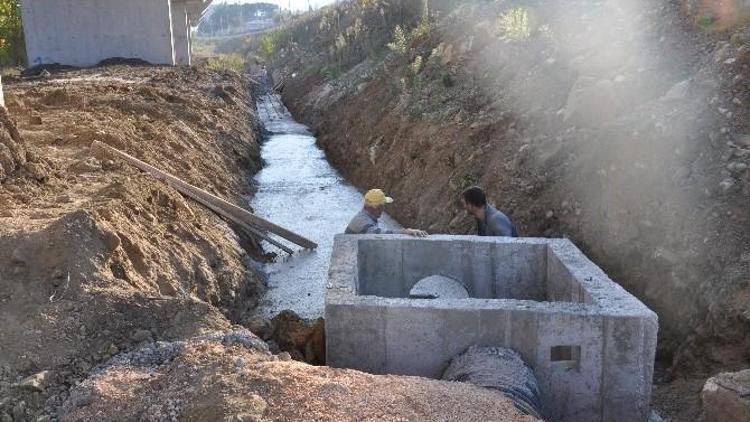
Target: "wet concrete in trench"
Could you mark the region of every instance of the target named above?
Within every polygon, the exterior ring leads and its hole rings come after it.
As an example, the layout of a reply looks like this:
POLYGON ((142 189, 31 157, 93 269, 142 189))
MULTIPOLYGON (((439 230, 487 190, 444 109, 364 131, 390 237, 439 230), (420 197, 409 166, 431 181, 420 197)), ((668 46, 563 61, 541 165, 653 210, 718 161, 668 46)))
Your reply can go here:
MULTIPOLYGON (((250 204, 257 214, 279 225, 315 241, 319 246, 317 250, 310 252, 294 245, 295 254, 290 256, 269 244, 264 246, 279 253, 276 261, 265 266, 269 288, 255 313, 266 318, 271 318, 283 310, 292 310, 304 318, 315 318, 323 316, 325 291, 328 270, 334 235, 342 233, 351 217, 362 208, 362 194, 345 180, 328 162, 323 151, 317 147, 315 138, 306 126, 295 121, 276 95, 266 95, 261 97, 257 105, 259 117, 269 135, 263 142, 261 153, 265 166, 255 177, 257 191, 250 204)), ((388 228, 401 227, 391 218, 384 214, 380 221, 380 226, 388 228)))

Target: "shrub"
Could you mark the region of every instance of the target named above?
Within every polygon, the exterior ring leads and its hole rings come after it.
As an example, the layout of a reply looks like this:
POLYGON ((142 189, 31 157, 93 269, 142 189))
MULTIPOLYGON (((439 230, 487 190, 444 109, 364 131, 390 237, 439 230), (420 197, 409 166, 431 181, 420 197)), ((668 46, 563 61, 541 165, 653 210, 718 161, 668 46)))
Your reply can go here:
POLYGON ((420 38, 425 36, 429 34, 430 29, 429 14, 429 0, 422 0, 422 9, 421 13, 420 22, 416 28, 412 32, 412 38, 420 38))
POLYGON ((260 46, 258 50, 259 55, 267 59, 271 59, 285 43, 284 39, 290 40, 291 34, 282 30, 276 30, 263 36, 260 41, 260 46))
POLYGON ((531 35, 531 24, 530 13, 528 9, 521 7, 516 7, 503 14, 500 21, 500 26, 503 34, 503 38, 513 40, 521 40, 527 38, 531 35))
POLYGON ((324 66, 320 69, 319 74, 327 80, 333 80, 337 79, 340 75, 340 71, 338 67, 332 66, 324 66))
POLYGON ((417 56, 414 61, 411 65, 411 70, 414 75, 415 75, 419 74, 422 69, 423 65, 423 61, 422 56, 417 56))
POLYGON ((429 34, 430 29, 429 16, 429 0, 422 0, 422 11, 420 23, 408 33, 405 30, 402 26, 396 25, 394 30, 393 41, 387 44, 388 48, 399 55, 405 55, 408 50, 412 40, 421 38, 429 34))
POLYGON ((267 35, 262 38, 260 44, 259 54, 264 57, 268 58, 272 57, 275 51, 274 39, 271 35, 267 35))
POLYGON ((455 83, 450 73, 446 72, 444 73, 443 73, 441 77, 441 81, 444 87, 449 88, 453 87, 455 83))
POLYGON ((394 32, 393 41, 386 46, 392 51, 400 55, 405 55, 408 49, 409 45, 409 40, 404 30, 400 25, 396 25, 394 32))

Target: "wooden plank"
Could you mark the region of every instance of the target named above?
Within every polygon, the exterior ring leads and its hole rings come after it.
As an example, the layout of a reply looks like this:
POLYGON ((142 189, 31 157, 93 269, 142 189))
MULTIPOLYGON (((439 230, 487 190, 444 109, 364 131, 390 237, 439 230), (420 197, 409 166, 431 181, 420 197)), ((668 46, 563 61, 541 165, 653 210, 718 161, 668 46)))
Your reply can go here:
MULTIPOLYGON (((248 235, 258 237, 266 241, 287 253, 292 255, 295 251, 287 247, 279 242, 264 234, 256 228, 242 222, 238 222, 226 217, 231 221, 235 222, 242 230, 246 231, 248 235)), ((221 215, 218 211, 217 213, 221 215)))
POLYGON ((314 242, 262 218, 257 216, 206 191, 189 184, 174 176, 158 169, 130 155, 101 142, 95 141, 91 145, 92 151, 100 149, 110 153, 122 159, 132 165, 150 174, 157 179, 162 180, 174 187, 178 191, 231 220, 239 224, 243 223, 247 225, 256 227, 279 236, 307 249, 315 249, 318 245, 314 242))

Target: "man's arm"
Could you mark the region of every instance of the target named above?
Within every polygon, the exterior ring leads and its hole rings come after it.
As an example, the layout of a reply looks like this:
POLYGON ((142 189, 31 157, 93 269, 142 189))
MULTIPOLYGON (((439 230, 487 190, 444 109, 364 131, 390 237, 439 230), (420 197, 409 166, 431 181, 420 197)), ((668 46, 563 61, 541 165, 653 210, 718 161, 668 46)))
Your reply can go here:
POLYGON ((415 229, 410 229, 390 230, 381 228, 375 224, 371 224, 366 227, 365 232, 367 234, 401 234, 414 236, 419 237, 424 237, 428 236, 428 233, 424 231, 415 229))

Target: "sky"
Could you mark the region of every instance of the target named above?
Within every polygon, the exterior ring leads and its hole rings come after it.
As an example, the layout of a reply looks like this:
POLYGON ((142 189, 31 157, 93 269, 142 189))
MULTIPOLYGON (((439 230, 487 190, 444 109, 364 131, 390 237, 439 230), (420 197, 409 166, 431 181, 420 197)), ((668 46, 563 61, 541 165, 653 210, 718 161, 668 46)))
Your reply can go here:
POLYGON ((279 5, 283 9, 288 9, 291 3, 292 10, 307 10, 308 6, 308 2, 314 8, 318 8, 325 5, 330 4, 335 2, 335 0, 214 0, 212 4, 219 4, 223 2, 230 3, 250 3, 265 2, 279 5))

